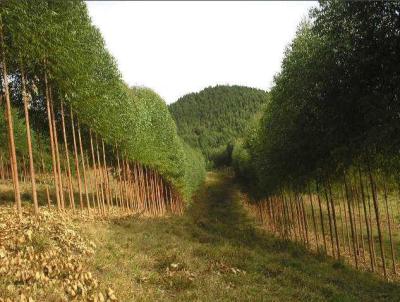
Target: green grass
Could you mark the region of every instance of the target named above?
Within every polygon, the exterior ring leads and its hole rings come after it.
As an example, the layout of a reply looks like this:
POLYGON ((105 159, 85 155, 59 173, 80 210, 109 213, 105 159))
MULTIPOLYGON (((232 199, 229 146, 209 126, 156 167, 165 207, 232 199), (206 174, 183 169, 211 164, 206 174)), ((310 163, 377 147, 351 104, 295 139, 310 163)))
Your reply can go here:
POLYGON ((387 283, 378 277, 369 273, 360 272, 346 265, 320 255, 312 254, 299 245, 277 239, 263 232, 244 211, 240 202, 240 194, 229 173, 209 173, 205 184, 198 193, 185 215, 181 217, 143 218, 116 220, 109 222, 89 222, 81 223, 81 228, 84 233, 97 243, 97 250, 90 262, 91 269, 99 280, 102 287, 113 286, 120 301, 399 301, 400 293, 400 284, 387 283))

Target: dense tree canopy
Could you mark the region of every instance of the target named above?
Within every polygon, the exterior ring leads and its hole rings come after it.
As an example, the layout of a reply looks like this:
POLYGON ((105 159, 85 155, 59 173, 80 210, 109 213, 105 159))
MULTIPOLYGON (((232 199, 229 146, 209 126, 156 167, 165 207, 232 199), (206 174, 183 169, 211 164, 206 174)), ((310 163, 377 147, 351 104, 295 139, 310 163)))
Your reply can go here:
POLYGON ((105 43, 98 29, 92 25, 85 3, 77 0, 63 1, 54 1, 36 0, 30 1, 10 0, 1 2, 0 9, 5 55, 11 88, 13 107, 18 107, 22 113, 21 81, 23 72, 26 76, 28 89, 32 99, 30 108, 34 132, 40 133, 47 132, 46 93, 49 86, 57 118, 61 103, 69 104, 83 126, 90 128, 104 139, 109 146, 117 146, 128 160, 137 161, 158 171, 184 195, 189 196, 201 179, 204 172, 203 159, 195 154, 184 145, 178 137, 175 124, 164 101, 156 94, 148 89, 130 88, 123 82, 114 59, 105 47, 105 43), (192 165, 190 171, 186 170, 192 165))
POLYGON ((247 127, 249 122, 257 112, 261 111, 268 99, 268 94, 264 91, 253 88, 238 86, 216 86, 207 88, 197 93, 191 93, 182 97, 176 102, 169 106, 171 112, 177 124, 179 135, 191 146, 200 149, 207 159, 217 164, 229 164, 230 160, 231 147, 236 139, 242 135, 247 127))
POLYGON ((282 71, 275 77, 275 84, 270 94, 271 101, 257 126, 244 142, 236 147, 234 152, 238 171, 251 170, 255 178, 257 191, 263 195, 269 195, 284 187, 301 187, 311 180, 342 177, 344 171, 354 166, 384 168, 391 170, 392 174, 396 174, 393 163, 399 152, 400 108, 399 96, 400 50, 400 6, 398 2, 358 2, 322 1, 319 7, 311 12, 309 21, 303 22, 299 27, 296 37, 286 51, 282 66, 282 71))

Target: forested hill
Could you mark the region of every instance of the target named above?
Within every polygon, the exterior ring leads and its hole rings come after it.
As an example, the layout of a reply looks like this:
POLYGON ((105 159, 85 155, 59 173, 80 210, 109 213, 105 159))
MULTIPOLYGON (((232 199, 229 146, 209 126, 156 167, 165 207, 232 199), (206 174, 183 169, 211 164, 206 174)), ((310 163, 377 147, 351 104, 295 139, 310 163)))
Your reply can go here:
POLYGON ((238 86, 217 86, 206 88, 200 92, 187 94, 169 106, 170 111, 176 122, 179 134, 190 146, 200 149, 209 161, 213 161, 217 165, 229 163, 231 145, 237 138, 241 136, 249 123, 253 118, 257 112, 259 112, 268 99, 268 93, 262 90, 248 87, 238 86))

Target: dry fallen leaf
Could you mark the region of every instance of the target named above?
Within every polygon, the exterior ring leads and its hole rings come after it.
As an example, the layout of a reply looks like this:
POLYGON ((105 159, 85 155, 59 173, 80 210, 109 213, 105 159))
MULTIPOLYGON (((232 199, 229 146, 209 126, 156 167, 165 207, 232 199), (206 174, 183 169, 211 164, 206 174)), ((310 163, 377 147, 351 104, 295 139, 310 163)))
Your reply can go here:
POLYGON ((76 230, 71 218, 67 215, 43 209, 37 217, 33 218, 31 213, 25 207, 22 220, 18 220, 12 207, 0 207, 0 283, 4 284, 7 291, 1 295, 0 302, 24 301, 33 302, 41 296, 35 296, 34 291, 43 293, 48 287, 56 287, 60 293, 60 301, 88 301, 90 297, 94 301, 117 301, 114 291, 111 288, 107 289, 105 297, 98 289, 99 285, 97 280, 93 277, 91 273, 85 270, 85 262, 89 255, 93 254, 94 243, 84 240, 76 230), (17 297, 13 295, 20 293, 17 297), (32 236, 37 233, 37 237, 32 236))

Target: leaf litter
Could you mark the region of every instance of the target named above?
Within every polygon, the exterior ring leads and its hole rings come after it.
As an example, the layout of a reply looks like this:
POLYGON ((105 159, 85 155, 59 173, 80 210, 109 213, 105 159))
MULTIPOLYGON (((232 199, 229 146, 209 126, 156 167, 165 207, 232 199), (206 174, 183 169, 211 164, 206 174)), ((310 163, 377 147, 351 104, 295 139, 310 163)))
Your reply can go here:
POLYGON ((112 287, 102 292, 99 288, 99 282, 85 267, 86 261, 94 254, 96 246, 93 242, 86 240, 79 235, 73 220, 73 216, 59 213, 53 210, 42 209, 39 215, 35 216, 28 209, 24 209, 23 218, 19 218, 12 207, 2 207, 0 209, 0 302, 11 302, 16 301, 21 302, 50 301, 89 301, 93 302, 118 301, 112 287))

